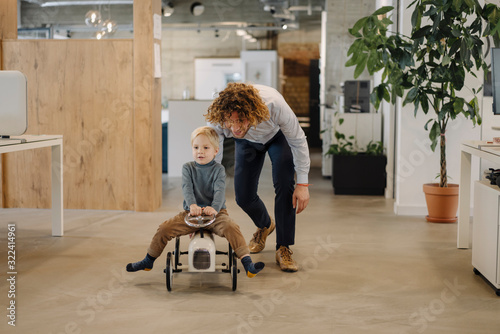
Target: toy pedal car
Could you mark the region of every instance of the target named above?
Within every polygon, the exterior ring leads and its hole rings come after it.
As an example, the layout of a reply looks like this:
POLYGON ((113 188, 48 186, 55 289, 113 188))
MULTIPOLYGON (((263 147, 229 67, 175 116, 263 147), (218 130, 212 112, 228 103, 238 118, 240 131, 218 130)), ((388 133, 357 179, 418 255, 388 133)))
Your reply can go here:
POLYGON ((228 252, 217 251, 216 248, 213 233, 205 229, 215 221, 215 215, 211 216, 194 216, 186 215, 185 222, 189 226, 198 228, 198 230, 190 236, 191 240, 188 247, 188 251, 180 252, 180 237, 176 237, 174 252, 167 252, 166 265, 164 272, 166 275, 166 286, 168 291, 172 291, 173 273, 178 273, 184 270, 188 272, 223 272, 230 273, 232 280, 232 291, 235 291, 237 286, 237 275, 239 271, 237 268, 237 258, 228 242, 228 252), (226 255, 229 263, 216 264, 216 255, 226 255), (184 265, 179 262, 180 256, 188 254, 188 265, 184 265))

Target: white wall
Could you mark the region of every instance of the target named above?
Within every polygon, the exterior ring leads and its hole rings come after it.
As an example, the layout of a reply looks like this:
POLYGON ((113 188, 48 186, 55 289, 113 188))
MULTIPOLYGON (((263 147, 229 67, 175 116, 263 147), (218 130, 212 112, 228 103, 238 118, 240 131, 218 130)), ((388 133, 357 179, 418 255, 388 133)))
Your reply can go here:
MULTIPOLYGON (((382 141, 384 145, 386 157, 387 157, 386 172, 387 173, 385 195, 386 198, 394 198, 394 182, 395 176, 394 167, 396 142, 395 141, 395 119, 396 121, 395 107, 391 104, 385 101, 382 101, 379 111, 382 115, 382 141)), ((397 26, 397 9, 395 4, 398 0, 376 0, 376 8, 380 8, 386 6, 392 6, 396 9, 388 13, 388 15, 394 23, 392 26, 388 27, 388 31, 394 31, 397 26)), ((374 87, 380 84, 382 80, 382 70, 374 74, 374 87)))
POLYGON ((198 127, 206 125, 205 119, 203 115, 207 113, 207 109, 212 101, 203 101, 187 100, 185 101, 170 101, 169 106, 168 143, 168 173, 169 177, 178 177, 182 176, 182 167, 184 163, 193 160, 190 137, 192 131, 198 127))

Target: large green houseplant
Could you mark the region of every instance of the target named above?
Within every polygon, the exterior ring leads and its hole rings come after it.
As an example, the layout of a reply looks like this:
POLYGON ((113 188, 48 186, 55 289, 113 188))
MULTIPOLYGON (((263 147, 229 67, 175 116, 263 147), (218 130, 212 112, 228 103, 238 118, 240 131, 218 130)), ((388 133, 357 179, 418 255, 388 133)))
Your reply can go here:
POLYGON ((496 5, 488 4, 481 6, 477 0, 415 0, 409 4, 408 8, 412 9, 411 22, 412 27, 410 36, 390 32, 387 27, 394 23, 386 16, 394 7, 382 7, 371 15, 361 18, 349 31, 356 39, 349 48, 347 66, 356 66, 354 75, 355 79, 366 69, 372 76, 375 72, 382 71, 382 79, 380 84, 374 88, 370 100, 377 110, 383 100, 394 103, 399 96, 403 99, 403 105, 413 104, 415 116, 421 111, 430 117, 424 127, 429 133, 432 151, 440 143, 440 176, 439 187, 443 188, 448 187, 446 160, 446 131, 448 123, 461 114, 472 121, 473 125, 481 123, 477 95, 481 89, 470 88, 471 99, 467 100, 458 94, 464 87, 465 80, 467 73, 475 76, 477 72, 489 70, 483 52, 484 38, 492 37, 496 45, 500 45, 500 10, 496 5))

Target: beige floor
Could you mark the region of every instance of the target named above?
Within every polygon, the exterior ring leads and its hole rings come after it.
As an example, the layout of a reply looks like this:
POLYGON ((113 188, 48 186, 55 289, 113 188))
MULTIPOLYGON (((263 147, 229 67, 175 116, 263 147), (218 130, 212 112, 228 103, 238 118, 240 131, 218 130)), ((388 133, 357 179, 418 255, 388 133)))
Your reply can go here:
MULTIPOLYGON (((267 263, 264 271, 252 280, 239 273, 238 288, 232 293, 229 274, 175 274, 172 293, 166 290, 164 271, 165 252, 150 272, 126 273, 125 263, 141 259, 158 224, 181 208, 180 180, 164 177, 164 199, 162 208, 153 213, 80 210, 65 210, 65 237, 50 237, 50 210, 18 209, 0 209, 1 279, 0 283, 1 333, 308 333, 369 334, 440 333, 500 333, 500 300, 489 286, 471 271, 471 250, 457 250, 456 245, 456 224, 429 224, 420 217, 394 216, 392 201, 379 197, 333 195, 330 180, 322 178, 318 166, 311 171, 311 202, 306 211, 298 216, 296 243, 292 249, 301 269, 298 273, 282 273, 274 263, 273 233, 267 248, 252 258, 267 263), (10 221, 16 225, 16 264, 15 299, 8 298, 7 270, 7 225, 10 221), (6 309, 10 300, 16 301, 16 328, 9 327, 6 309)), ((255 228, 235 203, 231 186, 232 180, 228 179, 227 205, 231 215, 240 223, 244 235, 249 239, 255 228)), ((262 198, 272 209, 273 197, 268 167, 264 172, 261 183, 262 198)), ((227 244, 219 237, 216 242, 223 249, 227 244)))

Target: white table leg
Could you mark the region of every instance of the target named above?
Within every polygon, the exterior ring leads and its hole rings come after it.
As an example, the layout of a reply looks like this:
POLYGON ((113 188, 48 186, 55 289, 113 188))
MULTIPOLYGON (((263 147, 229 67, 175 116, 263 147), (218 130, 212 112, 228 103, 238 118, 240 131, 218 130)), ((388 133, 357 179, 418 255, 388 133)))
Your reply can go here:
POLYGON ((461 164, 460 175, 459 198, 459 212, 458 217, 457 240, 457 248, 461 248, 465 249, 469 248, 470 236, 469 230, 470 228, 470 213, 471 169, 471 154, 463 151, 461 151, 461 164))
POLYGON ((52 159, 51 163, 52 179, 52 185, 51 183, 52 191, 52 236, 63 236, 64 231, 63 226, 63 150, 62 139, 60 145, 52 146, 52 153, 51 155, 52 159))

